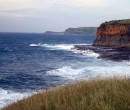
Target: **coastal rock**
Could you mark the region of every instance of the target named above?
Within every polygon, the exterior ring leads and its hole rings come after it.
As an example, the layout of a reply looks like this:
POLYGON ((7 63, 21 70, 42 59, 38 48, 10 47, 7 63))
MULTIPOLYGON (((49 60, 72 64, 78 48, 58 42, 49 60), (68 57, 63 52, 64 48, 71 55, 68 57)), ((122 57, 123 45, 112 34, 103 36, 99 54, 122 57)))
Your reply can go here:
POLYGON ((130 19, 126 19, 128 20, 119 20, 107 22, 101 24, 100 27, 98 27, 96 34, 97 36, 93 43, 94 46, 102 46, 117 47, 130 47, 130 19))
POLYGON ((92 51, 95 53, 97 53, 100 55, 96 58, 101 59, 109 60, 116 61, 122 61, 127 60, 127 62, 130 58, 130 48, 124 47, 119 47, 121 48, 117 47, 119 48, 115 47, 100 47, 89 45, 75 45, 75 49, 82 51, 89 51, 87 50, 92 51))

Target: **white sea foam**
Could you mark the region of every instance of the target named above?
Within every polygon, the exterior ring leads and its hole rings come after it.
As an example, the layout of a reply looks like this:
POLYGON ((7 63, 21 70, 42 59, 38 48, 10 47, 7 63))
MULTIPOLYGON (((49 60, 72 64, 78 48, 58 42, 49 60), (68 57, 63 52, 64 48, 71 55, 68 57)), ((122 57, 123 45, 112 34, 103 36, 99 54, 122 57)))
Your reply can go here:
POLYGON ((121 76, 126 77, 124 76, 130 77, 130 66, 125 63, 127 62, 121 62, 107 61, 101 61, 99 65, 96 65, 92 67, 90 67, 88 68, 96 73, 94 74, 99 73, 99 75, 104 76, 118 76, 121 77, 119 76, 123 77, 121 76))
POLYGON ((73 45, 89 45, 87 44, 45 44, 39 43, 37 44, 31 44, 28 46, 35 47, 43 47, 53 50, 70 50, 74 49, 75 46, 73 45))
POLYGON ((91 50, 79 50, 73 49, 75 50, 71 50, 75 53, 78 53, 88 57, 91 57, 96 58, 100 56, 100 54, 96 53, 91 50))
POLYGON ((118 65, 113 66, 115 65, 109 66, 111 65, 107 66, 97 66, 89 67, 88 69, 91 73, 91 75, 92 73, 94 77, 99 77, 97 76, 102 77, 109 77, 110 75, 110 77, 114 76, 117 77, 115 76, 120 77, 130 77, 130 68, 126 66, 118 65))
POLYGON ((51 45, 46 44, 42 44, 41 47, 45 47, 50 49, 53 50, 70 50, 74 48, 74 45, 72 44, 60 44, 56 45, 50 44, 51 45))
POLYGON ((85 70, 80 68, 80 69, 73 68, 69 66, 66 66, 55 70, 48 71, 47 74, 50 75, 56 75, 57 76, 58 75, 59 76, 73 80, 74 80, 80 77, 81 79, 83 74, 81 73, 84 73, 85 70))
POLYGON ((124 61, 125 64, 129 66, 130 66, 130 60, 128 61, 124 61))
MULTIPOLYGON (((48 75, 51 75, 58 76, 72 80, 82 79, 86 79, 98 77, 110 77, 114 76, 121 77, 130 77, 130 70, 129 65, 128 65, 123 62, 117 62, 115 63, 111 61, 106 61, 106 63, 102 63, 105 61, 98 61, 100 62, 96 64, 92 64, 91 66, 86 64, 86 67, 84 62, 84 66, 82 66, 79 64, 77 64, 77 66, 79 68, 75 68, 76 66, 72 67, 74 66, 66 66, 53 70, 47 72, 48 75)), ((93 61, 92 63, 94 63, 93 61)))
POLYGON ((24 97, 30 96, 32 94, 30 93, 22 93, 14 92, 9 90, 5 90, 1 88, 0 89, 0 109, 7 105, 12 103, 23 98, 24 97))
POLYGON ((31 44, 28 46, 34 47, 38 47, 42 45, 43 44, 39 43, 37 44, 31 44))
POLYGON ((37 47, 35 46, 39 47, 37 46, 42 47, 43 47, 53 50, 70 50, 75 47, 74 46, 73 44, 43 44, 39 43, 37 44, 31 44, 28 46, 37 47))
POLYGON ((90 45, 88 44, 43 44, 39 43, 37 44, 30 44, 30 46, 34 47, 38 47, 36 46, 40 47, 44 47, 51 50, 64 50, 69 51, 83 55, 89 57, 98 58, 96 57, 101 56, 99 54, 94 52, 91 50, 76 50, 78 49, 74 48, 75 46, 73 45, 90 45))

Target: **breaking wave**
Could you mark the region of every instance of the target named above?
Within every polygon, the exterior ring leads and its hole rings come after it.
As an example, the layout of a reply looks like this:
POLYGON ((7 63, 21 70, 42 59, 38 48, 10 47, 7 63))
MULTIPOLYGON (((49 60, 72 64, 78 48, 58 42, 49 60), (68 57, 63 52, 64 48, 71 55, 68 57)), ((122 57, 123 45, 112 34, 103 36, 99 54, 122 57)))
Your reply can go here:
POLYGON ((31 93, 24 93, 16 92, 9 90, 7 90, 0 88, 0 109, 4 107, 4 106, 8 106, 7 105, 12 103, 16 101, 31 95, 31 93))
POLYGON ((76 50, 75 48, 74 53, 78 53, 88 57, 97 58, 101 55, 97 53, 96 53, 91 50, 76 50))
POLYGON ((96 58, 100 56, 99 54, 94 52, 91 50, 77 50, 75 47, 75 45, 89 45, 87 44, 43 44, 39 43, 37 44, 30 44, 31 47, 42 47, 52 50, 64 50, 69 51, 80 54, 84 55, 84 56, 96 58))
POLYGON ((70 50, 74 48, 74 45, 72 44, 56 44, 58 45, 52 44, 43 44, 40 43, 36 44, 30 44, 30 46, 35 47, 43 47, 53 50, 70 50))
POLYGON ((108 65, 104 65, 101 60, 98 65, 92 66, 88 65, 84 66, 83 67, 78 64, 77 65, 78 68, 71 66, 64 66, 60 68, 48 71, 47 70, 47 75, 51 75, 58 76, 72 80, 88 79, 90 78, 101 77, 114 77, 112 76, 117 77, 130 77, 130 70, 129 65, 125 64, 126 63, 121 63, 120 65, 118 64, 119 62, 111 64, 113 63, 111 61, 106 63, 108 63, 108 65))
POLYGON ((82 78, 83 76, 82 75, 84 74, 81 74, 85 72, 85 70, 80 68, 80 69, 73 68, 70 66, 67 66, 57 69, 49 71, 47 71, 47 74, 50 75, 56 75, 57 76, 58 75, 59 76, 73 80, 77 79, 78 78, 82 78))

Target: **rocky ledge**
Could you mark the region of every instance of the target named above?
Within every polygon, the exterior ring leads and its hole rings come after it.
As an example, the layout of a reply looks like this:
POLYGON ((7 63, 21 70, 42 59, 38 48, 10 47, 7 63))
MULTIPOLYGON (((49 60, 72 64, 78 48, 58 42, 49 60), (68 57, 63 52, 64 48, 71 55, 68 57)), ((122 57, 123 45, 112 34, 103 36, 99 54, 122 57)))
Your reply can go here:
POLYGON ((92 51, 99 54, 99 55, 98 59, 102 59, 115 61, 119 61, 128 60, 126 61, 130 60, 130 48, 124 47, 117 47, 119 48, 115 47, 101 47, 89 45, 75 45, 75 49, 83 51, 91 50, 92 51))
POLYGON ((93 43, 94 46, 105 46, 109 47, 107 46, 112 47, 130 47, 130 19, 125 19, 127 20, 118 20, 107 22, 101 24, 100 27, 98 27, 96 34, 97 36, 93 43))

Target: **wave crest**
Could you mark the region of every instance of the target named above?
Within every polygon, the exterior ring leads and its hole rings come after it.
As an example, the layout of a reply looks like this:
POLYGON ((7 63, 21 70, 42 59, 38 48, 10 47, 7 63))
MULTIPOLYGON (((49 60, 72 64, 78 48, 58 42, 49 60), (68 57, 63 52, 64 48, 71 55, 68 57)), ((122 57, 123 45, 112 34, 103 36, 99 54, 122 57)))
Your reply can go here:
POLYGON ((8 105, 9 104, 21 99, 27 97, 31 95, 31 93, 24 93, 14 92, 10 90, 7 90, 0 88, 0 109, 3 108, 3 107, 8 105))
POLYGON ((43 44, 39 43, 37 44, 30 44, 31 47, 43 47, 53 50, 70 50, 74 48, 74 45, 72 44, 56 44, 58 45, 54 44, 43 44))
POLYGON ((61 50, 72 51, 70 52, 81 54, 85 56, 90 57, 96 58, 100 56, 99 54, 94 52, 91 50, 79 50, 75 48, 75 45, 89 45, 87 44, 43 44, 40 43, 36 44, 30 44, 31 47, 42 47, 52 50, 61 50))
POLYGON ((47 75, 56 75, 57 76, 58 75, 59 76, 73 80, 74 80, 78 78, 82 78, 82 76, 85 71, 85 70, 80 68, 80 69, 77 68, 73 68, 69 66, 67 66, 53 70, 49 71, 47 71, 47 75))

